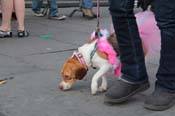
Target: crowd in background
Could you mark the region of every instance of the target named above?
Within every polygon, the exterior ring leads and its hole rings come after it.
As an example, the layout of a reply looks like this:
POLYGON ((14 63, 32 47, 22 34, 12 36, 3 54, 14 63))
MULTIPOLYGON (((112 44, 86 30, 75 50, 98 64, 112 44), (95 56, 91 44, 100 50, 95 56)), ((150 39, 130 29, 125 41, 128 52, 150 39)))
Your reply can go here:
POLYGON ((24 23, 25 13, 25 4, 24 0, 1 0, 1 4, 2 18, 2 23, 0 29, 0 38, 12 37, 13 35, 12 31, 11 30, 11 23, 12 13, 14 10, 17 20, 17 25, 18 23, 17 32, 17 36, 20 37, 25 37, 29 36, 29 33, 26 31, 24 23))
MULTIPOLYGON (((25 37, 29 36, 29 33, 25 27, 25 1, 23 0, 1 0, 0 6, 2 18, 2 22, 0 28, 0 38, 4 38, 13 37, 14 34, 13 33, 11 29, 11 22, 12 18, 15 18, 17 21, 18 26, 17 29, 16 35, 21 38, 21 37, 25 37)), ((47 1, 49 9, 48 18, 48 19, 55 20, 65 20, 67 17, 65 15, 61 15, 59 11, 59 7, 57 3, 57 0, 49 0, 47 1)), ((93 5, 93 0, 80 0, 81 9, 83 14, 82 16, 88 19, 91 19, 96 18, 96 14, 92 11, 93 5)), ((34 15, 38 17, 43 17, 44 15, 41 11, 43 0, 32 0, 32 10, 34 15)))

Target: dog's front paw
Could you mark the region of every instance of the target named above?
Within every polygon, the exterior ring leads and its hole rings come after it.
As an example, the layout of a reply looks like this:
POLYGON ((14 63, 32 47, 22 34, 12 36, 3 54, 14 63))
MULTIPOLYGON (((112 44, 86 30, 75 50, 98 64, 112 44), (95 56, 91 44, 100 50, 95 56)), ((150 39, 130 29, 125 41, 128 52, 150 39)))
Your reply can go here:
POLYGON ((92 88, 91 93, 93 95, 95 95, 97 93, 98 89, 96 88, 92 88))
POLYGON ((96 94, 98 90, 98 86, 97 81, 93 80, 92 79, 91 88, 91 94, 94 95, 96 94))

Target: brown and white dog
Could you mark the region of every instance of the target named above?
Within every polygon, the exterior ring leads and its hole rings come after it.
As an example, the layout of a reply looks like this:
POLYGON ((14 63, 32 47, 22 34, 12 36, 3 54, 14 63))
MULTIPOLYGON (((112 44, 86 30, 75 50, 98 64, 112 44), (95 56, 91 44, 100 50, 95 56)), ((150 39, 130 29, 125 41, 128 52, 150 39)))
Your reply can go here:
MULTIPOLYGON (((107 90, 107 85, 106 74, 109 72, 113 72, 114 66, 108 62, 108 54, 97 49, 94 54, 92 58, 91 57, 92 52, 94 52, 94 49, 97 42, 97 39, 94 39, 90 41, 79 47, 77 52, 74 53, 64 64, 61 71, 62 79, 62 80, 59 84, 59 88, 62 90, 68 90, 72 87, 73 83, 77 80, 82 80, 83 78, 86 74, 88 70, 88 68, 92 66, 98 68, 98 71, 93 75, 91 83, 91 93, 96 95, 97 91, 103 91, 107 90), (100 86, 98 86, 98 81, 101 77, 102 81, 100 86)), ((155 29, 154 31, 146 28, 141 30, 139 26, 139 30, 140 36, 141 34, 143 48, 145 56, 152 51, 156 51, 153 49, 157 48, 156 49, 160 50, 160 33, 157 27, 155 21, 153 21, 155 24, 151 23, 150 22, 151 26, 155 27, 155 29), (157 46, 159 47, 155 47, 155 43, 157 46), (156 33, 157 35, 154 34, 156 33)), ((108 38, 108 42, 112 45, 114 50, 118 53, 119 53, 118 45, 117 41, 116 36, 113 32, 111 35, 107 34, 103 34, 108 38)), ((139 24, 139 20, 137 20, 138 26, 140 25, 142 26, 144 25, 139 24)), ((149 27, 149 22, 145 22, 144 24, 148 24, 149 27)), ((116 55, 116 59, 120 61, 118 57, 116 55)), ((116 67, 120 64, 116 64, 115 67, 116 67)), ((136 18, 142 16, 138 15, 140 16, 136 16, 136 18)), ((154 18, 151 14, 151 18, 153 18, 154 20, 154 18)), ((146 27, 148 26, 143 26, 146 27)))
MULTIPOLYGON (((92 94, 96 94, 97 91, 103 91, 107 90, 107 85, 106 74, 113 71, 114 66, 110 64, 108 60, 108 56, 106 53, 99 50, 94 51, 95 46, 97 42, 97 39, 92 39, 77 49, 79 50, 73 54, 64 64, 61 71, 62 79, 64 79, 60 82, 59 87, 62 90, 66 90, 70 89, 73 83, 77 80, 82 80, 84 76, 85 76, 87 72, 89 67, 92 67, 90 66, 100 69, 93 75, 92 79, 91 86, 91 92, 92 94), (101 87, 100 85, 98 88, 98 81, 101 77, 102 79, 101 87), (94 52, 94 54, 92 58, 91 57, 92 52, 94 52)), ((114 33, 108 37, 108 41, 113 47, 117 52, 119 51, 117 41, 114 33)), ((118 59, 117 55, 116 58, 118 59)), ((107 35, 109 35, 108 33, 107 35)))

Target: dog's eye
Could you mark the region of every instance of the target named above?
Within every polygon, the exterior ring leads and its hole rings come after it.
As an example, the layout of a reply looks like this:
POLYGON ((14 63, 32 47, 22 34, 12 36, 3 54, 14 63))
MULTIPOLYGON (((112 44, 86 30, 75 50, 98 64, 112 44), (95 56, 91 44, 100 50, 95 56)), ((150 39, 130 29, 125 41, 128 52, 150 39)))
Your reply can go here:
POLYGON ((71 80, 72 78, 70 76, 66 75, 64 76, 65 78, 65 80, 71 80))

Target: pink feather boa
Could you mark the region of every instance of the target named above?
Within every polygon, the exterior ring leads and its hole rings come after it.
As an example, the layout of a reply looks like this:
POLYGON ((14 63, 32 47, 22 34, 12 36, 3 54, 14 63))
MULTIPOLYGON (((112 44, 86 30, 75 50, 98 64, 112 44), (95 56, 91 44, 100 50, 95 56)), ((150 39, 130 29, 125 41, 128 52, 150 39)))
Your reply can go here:
POLYGON ((108 42, 107 38, 103 38, 103 37, 98 39, 99 38, 95 38, 95 33, 94 31, 91 35, 90 39, 93 40, 93 39, 97 39, 98 48, 98 50, 102 51, 100 52, 105 52, 108 56, 108 60, 110 64, 111 64, 115 67, 114 72, 114 73, 116 76, 120 76, 121 74, 121 65, 120 61, 117 56, 117 54, 110 43, 108 42))

